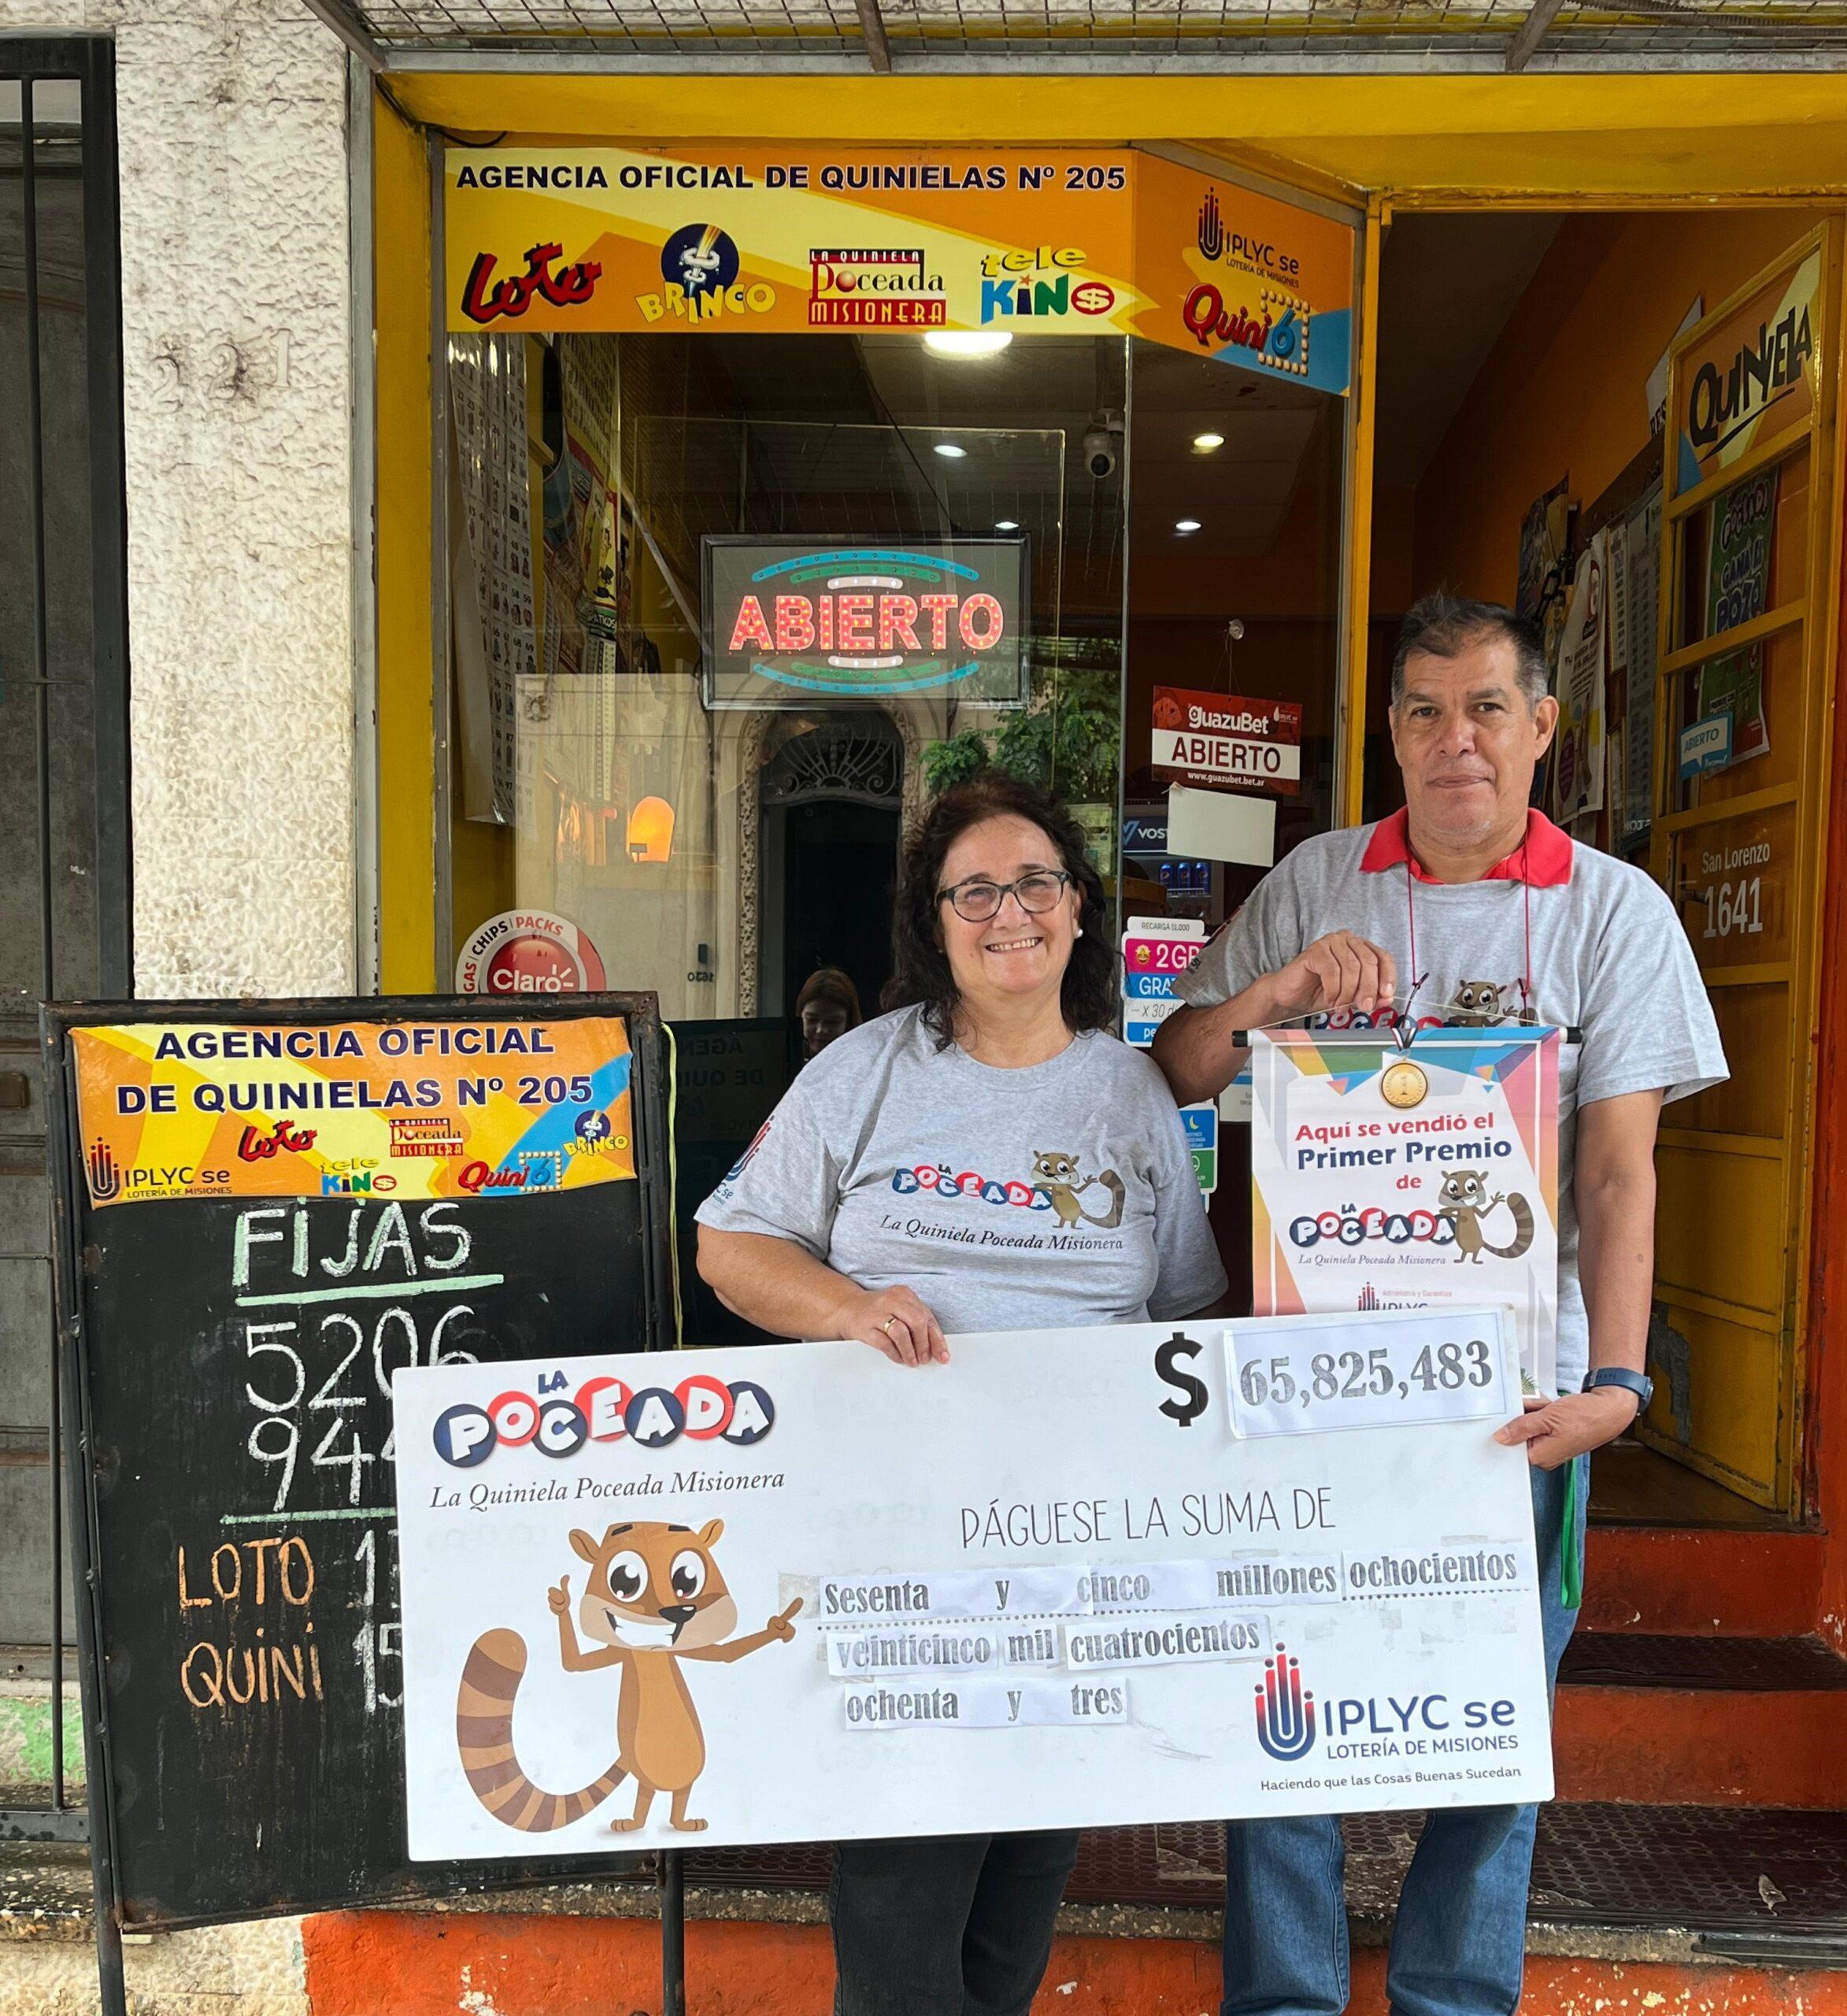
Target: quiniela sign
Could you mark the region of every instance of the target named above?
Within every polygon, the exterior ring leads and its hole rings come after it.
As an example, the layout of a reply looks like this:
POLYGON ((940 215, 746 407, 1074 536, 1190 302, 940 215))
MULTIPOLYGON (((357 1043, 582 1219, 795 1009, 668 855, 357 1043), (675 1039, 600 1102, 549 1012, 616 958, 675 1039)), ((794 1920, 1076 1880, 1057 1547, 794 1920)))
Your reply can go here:
POLYGON ((709 707, 811 706, 830 696, 857 698, 954 687, 964 699, 1015 705, 1024 701, 1027 541, 1023 537, 851 542, 707 536, 702 542, 705 702, 709 707))

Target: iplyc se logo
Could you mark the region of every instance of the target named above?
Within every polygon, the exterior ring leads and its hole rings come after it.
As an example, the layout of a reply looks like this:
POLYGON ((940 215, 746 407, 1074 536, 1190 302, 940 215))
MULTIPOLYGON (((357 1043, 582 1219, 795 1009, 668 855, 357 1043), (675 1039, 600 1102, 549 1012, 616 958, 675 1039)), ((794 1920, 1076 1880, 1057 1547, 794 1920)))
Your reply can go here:
POLYGON ((1264 1662, 1264 1683, 1256 1689, 1255 1710, 1259 1740, 1264 1751, 1279 1762, 1293 1762, 1307 1755, 1316 1741, 1316 1714, 1313 1695, 1302 1692, 1298 1661, 1287 1655, 1286 1647, 1279 1643, 1274 1657, 1264 1662))

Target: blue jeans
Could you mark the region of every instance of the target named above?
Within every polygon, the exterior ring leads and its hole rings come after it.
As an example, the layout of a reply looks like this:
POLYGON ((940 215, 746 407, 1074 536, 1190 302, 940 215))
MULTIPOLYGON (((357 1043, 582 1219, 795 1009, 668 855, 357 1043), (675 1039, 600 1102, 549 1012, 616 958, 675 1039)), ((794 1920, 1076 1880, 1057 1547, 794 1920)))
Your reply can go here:
MULTIPOLYGON (((1390 1946, 1386 1990, 1393 2016, 1511 2016, 1519 2002, 1523 1970, 1525 1922, 1537 1807, 1528 1806, 1434 1810, 1428 1816, 1403 1884, 1390 1946)), ((1344 1895, 1344 1846, 1338 1819, 1328 1815, 1228 1822, 1222 2016, 1340 2016, 1349 1995, 1349 1947, 1344 1895)), ((1531 1472, 1549 1688, 1578 1617, 1560 1601, 1566 1470, 1531 1472)), ((1571 1542, 1582 1560, 1589 1458, 1578 1458, 1577 1518, 1571 1542)))

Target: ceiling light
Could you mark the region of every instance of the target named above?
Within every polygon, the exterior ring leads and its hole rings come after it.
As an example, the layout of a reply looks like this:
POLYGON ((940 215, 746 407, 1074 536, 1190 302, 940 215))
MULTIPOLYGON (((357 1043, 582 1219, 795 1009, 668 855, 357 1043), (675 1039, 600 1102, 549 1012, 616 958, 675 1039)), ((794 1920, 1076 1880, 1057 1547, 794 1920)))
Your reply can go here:
POLYGON ((1207 454, 1224 446, 1225 437, 1221 433, 1209 431, 1197 435, 1194 439, 1193 446, 1196 451, 1207 454))
POLYGON ((1183 518, 1175 522, 1175 531, 1179 535, 1189 535, 1201 529, 1201 521, 1192 518, 1183 518))
POLYGON ((926 347, 938 355, 964 359, 984 358, 995 354, 1006 348, 1012 339, 1010 333, 1000 332, 942 332, 927 333, 924 339, 926 347))
POLYGON ((996 522, 994 528, 998 532, 1009 532, 1019 529, 1019 521, 1010 520, 1002 520, 996 522))
POLYGON ((942 442, 934 444, 934 451, 940 456, 953 459, 964 458, 968 452, 965 447, 955 443, 942 442))

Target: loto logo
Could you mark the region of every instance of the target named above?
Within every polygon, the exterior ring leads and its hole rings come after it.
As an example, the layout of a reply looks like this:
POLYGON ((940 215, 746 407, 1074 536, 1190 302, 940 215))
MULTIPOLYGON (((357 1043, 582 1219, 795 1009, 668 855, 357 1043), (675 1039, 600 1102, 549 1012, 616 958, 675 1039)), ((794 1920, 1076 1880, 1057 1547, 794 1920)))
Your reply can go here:
POLYGON ((553 308, 574 307, 590 300, 603 269, 600 264, 585 261, 564 265, 561 243, 539 243, 528 249, 527 272, 493 281, 496 256, 483 250, 476 256, 465 287, 461 304, 463 313, 476 324, 486 324, 501 318, 516 318, 524 315, 536 297, 553 308))
POLYGON ((541 1377, 535 1395, 509 1388, 483 1406, 464 1403, 446 1408, 435 1423, 431 1437, 437 1455, 453 1467, 475 1467, 498 1447, 534 1447, 553 1458, 573 1455, 588 1441, 613 1442, 625 1440, 644 1449, 661 1449, 684 1436, 701 1442, 721 1439, 737 1447, 751 1447, 769 1434, 775 1418, 775 1405, 765 1388, 753 1380, 723 1382, 709 1374, 694 1374, 673 1387, 631 1388, 613 1377, 596 1376, 567 1395, 561 1372, 541 1377))
POLYGON ((1264 1684, 1255 1690, 1255 1713, 1259 1741, 1266 1753, 1279 1762, 1294 1762, 1305 1756, 1315 1744, 1316 1732, 1314 1696, 1302 1691, 1298 1660, 1287 1655, 1286 1647, 1279 1643, 1273 1657, 1265 1662, 1264 1684))

